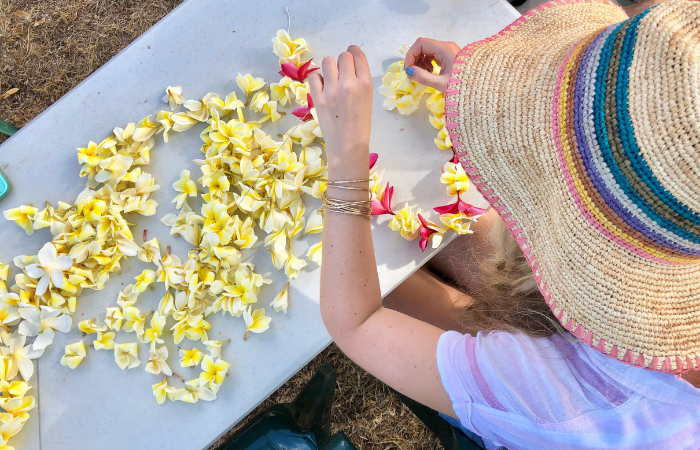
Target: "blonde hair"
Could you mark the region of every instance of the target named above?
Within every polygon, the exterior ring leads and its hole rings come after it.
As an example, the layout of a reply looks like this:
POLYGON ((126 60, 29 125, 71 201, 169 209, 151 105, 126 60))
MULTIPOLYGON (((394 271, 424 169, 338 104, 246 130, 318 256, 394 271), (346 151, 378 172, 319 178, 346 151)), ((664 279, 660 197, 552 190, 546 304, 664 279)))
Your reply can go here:
POLYGON ((475 300, 461 312, 464 319, 484 330, 498 330, 521 333, 533 336, 549 336, 555 333, 564 333, 565 330, 549 308, 538 288, 531 269, 526 259, 515 240, 500 220, 495 220, 489 237, 494 249, 491 255, 481 263, 483 282, 483 288, 469 294, 475 300))

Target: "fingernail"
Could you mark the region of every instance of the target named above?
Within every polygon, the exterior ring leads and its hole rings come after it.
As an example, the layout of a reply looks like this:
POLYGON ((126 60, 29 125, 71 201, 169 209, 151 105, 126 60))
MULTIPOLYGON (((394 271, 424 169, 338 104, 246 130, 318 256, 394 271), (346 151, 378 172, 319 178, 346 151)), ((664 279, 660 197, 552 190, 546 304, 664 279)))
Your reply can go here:
POLYGON ((409 67, 405 69, 406 74, 410 77, 412 76, 414 72, 414 68, 413 67, 409 67))

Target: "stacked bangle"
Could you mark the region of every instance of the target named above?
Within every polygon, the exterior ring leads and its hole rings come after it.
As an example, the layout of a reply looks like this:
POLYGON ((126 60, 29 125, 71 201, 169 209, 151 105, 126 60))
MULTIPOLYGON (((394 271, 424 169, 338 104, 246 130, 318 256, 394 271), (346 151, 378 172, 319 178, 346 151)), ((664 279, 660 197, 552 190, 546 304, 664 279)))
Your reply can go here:
POLYGON ((368 188, 358 187, 348 185, 355 183, 369 182, 371 180, 347 180, 343 181, 329 181, 325 184, 330 187, 353 190, 360 190, 368 192, 368 200, 352 201, 332 198, 328 197, 324 189, 321 196, 323 204, 322 211, 326 211, 356 215, 359 215, 371 219, 371 213, 372 209, 370 205, 371 197, 371 193, 368 188))

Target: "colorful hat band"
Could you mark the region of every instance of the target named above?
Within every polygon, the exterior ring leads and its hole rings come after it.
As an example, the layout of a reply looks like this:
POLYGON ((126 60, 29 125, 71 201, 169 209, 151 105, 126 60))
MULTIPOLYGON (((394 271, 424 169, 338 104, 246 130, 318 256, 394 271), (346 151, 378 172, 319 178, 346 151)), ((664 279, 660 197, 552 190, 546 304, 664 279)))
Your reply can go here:
POLYGON ((633 59, 639 21, 648 14, 649 9, 635 18, 613 26, 585 39, 572 50, 561 65, 554 93, 552 119, 555 142, 562 172, 575 203, 591 225, 608 238, 625 248, 645 258, 664 263, 691 263, 700 261, 700 215, 678 200, 662 186, 644 159, 635 136, 634 124, 629 113, 628 97, 629 89, 629 69, 633 59))

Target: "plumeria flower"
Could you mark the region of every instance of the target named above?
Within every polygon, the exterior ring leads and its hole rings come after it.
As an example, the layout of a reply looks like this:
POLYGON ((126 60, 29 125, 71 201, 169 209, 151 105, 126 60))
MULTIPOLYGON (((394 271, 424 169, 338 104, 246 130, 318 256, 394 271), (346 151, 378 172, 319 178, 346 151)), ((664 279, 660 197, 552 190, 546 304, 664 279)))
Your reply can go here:
POLYGON ((154 351, 152 348, 149 352, 149 359, 146 365, 145 370, 146 372, 151 373, 155 375, 162 373, 167 376, 172 376, 172 371, 167 363, 168 352, 167 348, 163 346, 154 351))
POLYGON ((7 265, 0 263, 0 293, 7 293, 7 288, 5 282, 7 281, 9 274, 9 265, 7 265))
POLYGON ((17 307, 3 300, 0 300, 0 325, 5 328, 15 325, 22 318, 17 307))
POLYGON ((302 122, 306 122, 314 118, 311 111, 314 107, 313 100, 310 94, 307 94, 307 103, 305 106, 301 106, 293 110, 292 114, 299 118, 302 122))
POLYGON ((326 190, 326 183, 320 180, 316 180, 311 187, 306 186, 302 186, 301 188, 303 192, 316 198, 321 198, 321 194, 326 190))
POLYGON ((111 186, 115 186, 121 179, 125 177, 133 162, 133 158, 120 155, 116 155, 99 162, 100 171, 95 176, 95 181, 108 184, 111 186))
POLYGON ((254 225, 251 217, 247 217, 245 221, 241 220, 237 215, 234 218, 234 223, 233 227, 234 233, 234 240, 233 242, 238 248, 243 249, 252 247, 258 239, 253 229, 254 225))
POLYGON ((289 96, 290 92, 290 85, 293 80, 285 75, 278 83, 270 83, 270 96, 272 100, 277 101, 280 105, 284 107, 291 101, 289 96))
POLYGON ((65 352, 64 356, 60 360, 61 365, 67 366, 71 369, 75 369, 82 361, 86 355, 86 349, 84 344, 81 339, 79 342, 71 344, 65 346, 65 352))
POLYGON ((253 78, 251 74, 242 75, 239 73, 236 79, 236 83, 243 93, 246 101, 251 93, 259 90, 263 88, 265 84, 264 79, 260 78, 253 78))
POLYGON ((157 403, 160 405, 164 403, 166 397, 173 401, 173 397, 177 392, 177 388, 174 387, 167 384, 167 377, 165 377, 162 382, 152 385, 153 394, 156 399, 157 403))
POLYGON ((427 87, 419 84, 411 80, 406 74, 404 68, 404 61, 399 61, 390 65, 382 79, 382 84, 377 91, 386 97, 383 104, 385 109, 390 110, 397 108, 400 114, 405 115, 411 114, 417 110, 422 95, 429 92, 427 87))
POLYGON ((396 213, 389 223, 389 226, 392 230, 400 232, 402 237, 408 240, 412 240, 418 237, 420 224, 416 216, 407 203, 406 203, 403 209, 396 213))
POLYGON ((269 101, 269 94, 265 90, 257 92, 251 99, 249 106, 252 109, 256 112, 260 112, 265 104, 269 101))
POLYGON ((105 322, 108 327, 112 330, 119 331, 121 328, 124 317, 120 308, 112 307, 106 308, 106 313, 105 322))
POLYGON ((19 312, 23 319, 18 328, 18 333, 24 336, 37 336, 32 345, 35 349, 42 350, 52 343, 55 335, 54 329, 66 333, 70 330, 72 322, 71 316, 62 314, 60 310, 54 309, 47 306, 41 306, 40 309, 32 307, 21 308, 19 312))
POLYGON ((288 293, 290 281, 288 281, 284 289, 275 296, 270 304, 277 312, 282 312, 286 314, 288 310, 288 293))
POLYGON ((160 259, 160 248, 158 238, 154 238, 143 244, 138 252, 138 258, 142 261, 147 262, 151 262, 160 259))
POLYGON ((30 388, 29 384, 25 381, 14 381, 10 382, 6 381, 0 381, 0 394, 3 398, 14 397, 24 397, 27 392, 30 388))
POLYGON ((216 394, 211 390, 205 387, 199 385, 199 377, 185 382, 185 388, 181 389, 177 389, 176 393, 173 396, 174 400, 181 401, 188 403, 195 403, 199 400, 212 401, 216 399, 216 394))
POLYGON ((281 65, 288 62, 292 63, 296 66, 300 66, 300 56, 309 49, 308 48, 305 40, 301 38, 292 41, 288 33, 284 30, 280 29, 277 33, 276 37, 272 39, 273 51, 280 59, 279 61, 281 65))
POLYGON ((379 156, 377 153, 370 153, 369 156, 369 170, 372 170, 376 164, 377 161, 379 156))
POLYGON ((7 441, 13 436, 19 432, 22 428, 24 423, 21 418, 16 418, 3 422, 0 426, 0 449, 5 450, 14 450, 14 447, 7 445, 7 441))
POLYGON ((144 292, 148 287, 151 284, 156 280, 156 273, 152 270, 144 269, 142 273, 135 277, 136 282, 133 288, 133 292, 144 292))
POLYGON ((323 228, 323 216, 318 208, 310 213, 309 217, 306 223, 306 227, 302 236, 309 234, 316 234, 322 232, 323 228))
POLYGON ((25 346, 26 340, 26 336, 14 332, 11 336, 9 346, 9 353, 2 355, 3 364, 6 364, 4 372, 6 381, 14 378, 18 372, 26 382, 31 378, 34 372, 34 366, 31 360, 41 357, 44 351, 44 348, 37 348, 33 345, 25 346))
POLYGON ((322 265, 322 243, 318 242, 310 247, 306 255, 309 260, 320 266, 322 265))
POLYGON ((188 197, 197 197, 197 189, 196 185, 194 181, 190 179, 190 170, 183 170, 180 175, 180 179, 173 184, 173 188, 179 193, 172 202, 176 203, 176 208, 180 209, 188 197))
POLYGON ((128 332, 135 331, 139 337, 144 334, 144 331, 146 316, 141 315, 139 309, 135 307, 126 307, 122 312, 125 321, 122 326, 122 330, 128 332))
POLYGON ((421 224, 419 229, 420 239, 421 237, 419 244, 422 251, 424 251, 430 238, 432 241, 432 248, 438 248, 442 240, 442 237, 447 230, 443 227, 437 225, 429 220, 424 218, 419 212, 417 216, 421 224))
POLYGON ((49 281, 53 283, 54 287, 61 289, 65 280, 63 273, 66 270, 70 269, 73 264, 73 260, 69 257, 65 255, 57 255, 56 248, 52 243, 48 242, 39 250, 38 263, 28 265, 25 270, 30 277, 39 280, 36 286, 36 295, 42 295, 49 286, 49 281))
POLYGON ((223 344, 230 341, 230 339, 226 341, 210 340, 203 342, 211 358, 219 358, 221 354, 223 344))
POLYGON ((239 122, 244 122, 244 119, 242 110, 244 106, 243 102, 239 100, 235 91, 228 94, 225 99, 222 111, 227 114, 235 110, 237 113, 239 122))
MULTIPOLYGON (((270 251, 272 260, 274 267, 278 270, 282 270, 288 258, 288 252, 284 249, 280 250, 276 250, 272 248, 267 249, 270 251)), ((280 233, 284 234, 284 230, 281 230, 280 233)))
POLYGON ((442 183, 447 184, 447 194, 452 196, 466 192, 469 186, 469 179, 462 166, 451 162, 447 162, 442 169, 443 172, 440 179, 442 183))
POLYGON ((177 107, 186 101, 182 95, 182 87, 180 86, 173 87, 169 85, 166 89, 166 93, 162 100, 169 105, 171 112, 178 108, 177 107))
POLYGON ((275 122, 281 118, 281 113, 277 111, 277 102, 273 100, 272 101, 268 101, 262 106, 261 110, 264 115, 259 121, 260 124, 268 120, 275 122))
POLYGON ((200 373, 199 380, 200 386, 205 386, 208 382, 210 388, 215 392, 223 382, 230 366, 230 364, 220 359, 214 360, 212 357, 207 355, 203 359, 201 364, 202 372, 200 373))
POLYGON ((35 231, 42 228, 51 227, 54 219, 55 212, 53 207, 47 201, 44 209, 35 213, 32 219, 33 221, 33 227, 35 231))
POLYGON ((463 213, 467 217, 471 217, 478 216, 484 214, 488 212, 488 210, 480 208, 462 201, 458 193, 457 195, 457 200, 455 203, 442 206, 434 208, 434 211, 440 214, 452 214, 463 213))
POLYGON ((473 233, 470 229, 470 225, 473 220, 462 213, 457 213, 455 214, 440 214, 440 220, 444 226, 455 231, 460 235, 473 233))
POLYGON ((211 99, 219 97, 214 93, 207 93, 202 99, 198 100, 189 100, 185 101, 184 106, 188 111, 187 115, 200 122, 205 122, 209 119, 210 115, 210 111, 207 105, 211 99))
POLYGON ((192 117, 187 113, 175 113, 170 116, 170 119, 173 123, 172 127, 172 131, 179 132, 183 132, 189 129, 200 121, 192 117))
POLYGON ((115 360, 118 366, 124 371, 127 367, 130 369, 140 365, 140 361, 138 358, 138 345, 135 343, 124 343, 115 345, 114 350, 115 360))
POLYGON ((28 235, 32 235, 34 231, 32 216, 38 212, 38 209, 30 205, 28 206, 22 205, 20 207, 4 211, 4 215, 7 220, 11 220, 25 230, 28 235))
POLYGON ((296 257, 290 249, 288 259, 285 261, 284 270, 288 278, 293 279, 297 277, 300 270, 301 270, 308 264, 302 259, 296 257))
POLYGON ((372 209, 371 214, 374 215, 381 215, 388 214, 395 215, 392 209, 391 204, 393 196, 393 190, 394 188, 387 183, 380 195, 379 195, 371 200, 370 205, 372 209))
POLYGON ((197 366, 205 355, 203 352, 196 348, 191 350, 181 349, 179 351, 180 358, 181 356, 180 363, 181 367, 190 367, 197 366))
POLYGON ((149 115, 143 119, 137 124, 133 134, 132 139, 137 142, 142 142, 146 141, 152 137, 156 133, 158 126, 151 121, 149 115))
POLYGON ((243 311, 243 316, 246 326, 246 331, 243 339, 245 340, 249 332, 258 333, 262 333, 268 329, 271 318, 265 315, 265 309, 263 308, 257 309, 251 312, 252 308, 250 306, 243 311))
POLYGON ((312 63, 312 58, 306 62, 298 67, 292 63, 282 63, 281 68, 280 75, 288 77, 295 81, 304 82, 307 76, 313 72, 320 69, 318 67, 309 69, 310 64, 312 63))
POLYGON ((109 350, 114 348, 115 344, 114 342, 115 334, 114 332, 103 333, 98 330, 96 339, 93 342, 93 346, 95 350, 105 349, 109 350))
POLYGON ((82 321, 79 324, 79 329, 85 334, 89 334, 108 330, 106 325, 101 325, 97 324, 96 320, 97 319, 93 318, 88 320, 82 321))

